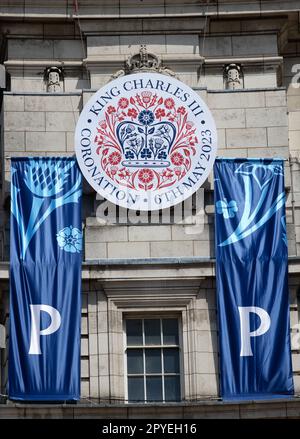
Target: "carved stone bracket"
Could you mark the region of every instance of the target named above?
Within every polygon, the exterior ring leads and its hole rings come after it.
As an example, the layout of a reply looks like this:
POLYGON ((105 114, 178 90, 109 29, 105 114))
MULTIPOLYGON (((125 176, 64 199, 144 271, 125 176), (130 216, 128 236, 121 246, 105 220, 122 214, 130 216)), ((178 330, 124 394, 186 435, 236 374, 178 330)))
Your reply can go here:
POLYGON ((63 78, 63 69, 55 66, 51 66, 53 67, 46 68, 44 73, 44 77, 46 82, 47 90, 49 92, 61 92, 61 82, 63 78))
POLYGON ((225 88, 228 89, 233 89, 231 90, 242 88, 242 70, 240 65, 238 64, 229 64, 225 66, 224 70, 225 88))

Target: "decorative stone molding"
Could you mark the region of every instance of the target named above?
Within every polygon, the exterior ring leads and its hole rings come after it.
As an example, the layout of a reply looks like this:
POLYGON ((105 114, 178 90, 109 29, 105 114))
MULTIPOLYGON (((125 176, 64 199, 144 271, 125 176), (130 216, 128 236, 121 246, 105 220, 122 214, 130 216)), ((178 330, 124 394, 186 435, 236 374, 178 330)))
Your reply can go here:
POLYGON ((152 279, 150 283, 144 280, 127 280, 121 283, 118 281, 109 280, 100 281, 101 286, 105 292, 108 299, 113 302, 115 307, 123 309, 140 308, 147 309, 167 306, 167 307, 181 310, 190 304, 191 301, 196 298, 203 279, 200 275, 198 279, 190 279, 164 280, 152 279))
POLYGON ((190 14, 191 17, 201 18, 206 15, 218 18, 223 17, 227 18, 232 16, 236 17, 237 15, 244 16, 248 13, 255 14, 262 16, 281 12, 289 12, 293 11, 298 12, 299 8, 299 0, 291 0, 284 2, 278 2, 278 0, 247 1, 241 8, 240 1, 229 2, 225 7, 217 1, 201 1, 193 2, 185 0, 167 0, 164 2, 151 2, 152 9, 151 10, 153 15, 149 15, 149 3, 141 4, 137 5, 137 2, 127 2, 121 3, 117 0, 112 0, 109 2, 99 2, 99 0, 90 0, 87 2, 80 2, 78 13, 75 13, 74 4, 68 0, 39 0, 41 1, 33 0, 12 1, 6 2, 5 7, 0 12, 0 17, 2 16, 7 20, 18 20, 26 18, 39 19, 44 19, 46 12, 49 17, 57 19, 66 19, 75 21, 78 16, 84 21, 101 19, 105 18, 109 13, 109 17, 116 20, 132 18, 137 22, 142 18, 152 18, 156 22, 158 18, 177 18, 182 9, 186 7, 186 14, 190 14))

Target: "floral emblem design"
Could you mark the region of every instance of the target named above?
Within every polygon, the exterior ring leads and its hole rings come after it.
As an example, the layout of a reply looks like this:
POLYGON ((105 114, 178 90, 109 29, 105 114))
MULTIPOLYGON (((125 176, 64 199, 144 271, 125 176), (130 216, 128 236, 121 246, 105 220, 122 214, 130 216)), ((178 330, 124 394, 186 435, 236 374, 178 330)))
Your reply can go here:
POLYGON ((176 152, 174 153, 173 153, 171 157, 171 161, 175 166, 179 166, 183 164, 184 163, 184 159, 183 155, 177 152, 176 152))
POLYGON ((192 159, 196 154, 196 149, 199 143, 196 134, 196 127, 193 122, 189 121, 186 109, 182 105, 177 107, 173 98, 164 99, 152 91, 143 91, 132 96, 128 99, 124 97, 120 98, 114 106, 108 106, 97 126, 97 133, 94 140, 101 167, 108 177, 118 185, 126 188, 138 190, 153 191, 169 187, 182 180, 190 170, 192 165, 192 159))
POLYGON ((123 109, 127 108, 129 104, 129 103, 128 99, 123 97, 123 99, 122 97, 119 101, 119 107, 123 109))
POLYGON ((116 152, 113 152, 109 155, 108 160, 111 165, 118 165, 121 161, 121 154, 115 151, 116 152))
POLYGON ((167 98, 166 100, 165 98, 164 104, 167 109, 171 109, 174 108, 175 104, 174 100, 171 98, 167 98))
POLYGON ((79 229, 72 226, 68 226, 61 230, 57 233, 56 237, 59 247, 63 250, 67 252, 74 253, 80 253, 82 249, 82 233, 79 229))
POLYGON ((217 213, 220 214, 222 214, 225 220, 226 219, 233 218, 236 214, 238 212, 238 208, 237 204, 235 200, 230 200, 232 201, 227 202, 227 199, 223 199, 225 200, 220 200, 216 202, 217 213))
POLYGON ((152 112, 148 110, 144 110, 140 112, 138 118, 139 122, 144 125, 150 125, 154 120, 154 116, 153 112, 152 112))
POLYGON ((154 176, 154 172, 150 169, 141 169, 138 173, 138 178, 143 184, 140 185, 144 188, 143 183, 147 188, 151 189, 151 186, 146 186, 153 180, 154 176))

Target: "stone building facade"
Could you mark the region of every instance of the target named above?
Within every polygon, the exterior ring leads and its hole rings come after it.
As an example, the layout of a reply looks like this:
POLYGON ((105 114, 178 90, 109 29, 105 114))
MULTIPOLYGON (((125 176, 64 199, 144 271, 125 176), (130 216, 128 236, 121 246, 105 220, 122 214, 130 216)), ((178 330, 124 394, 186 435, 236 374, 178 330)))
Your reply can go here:
MULTIPOLYGON (((289 254, 290 313, 295 394, 300 394, 300 331, 299 327, 300 265, 300 1, 214 0, 108 0, 52 0, 12 0, 0 2, 0 57, 6 73, 6 82, 1 91, 1 148, 0 152, 1 192, 0 217, 0 323, 8 328, 10 156, 74 156, 74 133, 76 122, 84 104, 95 91, 125 70, 128 59, 136 54, 138 60, 141 45, 159 58, 161 65, 200 94, 212 112, 218 129, 218 157, 285 157, 286 210, 289 254)), ((44 416, 49 417, 140 417, 144 416, 167 417, 296 417, 300 415, 298 400, 256 403, 224 404, 219 397, 219 363, 215 281, 213 179, 211 175, 198 195, 190 202, 195 204, 191 214, 182 216, 182 221, 174 221, 172 211, 168 220, 146 215, 137 216, 118 210, 115 221, 109 221, 104 214, 107 203, 100 200, 88 185, 84 185, 83 220, 85 246, 82 276, 82 325, 81 368, 82 400, 75 406, 18 406, 2 397, 0 417, 44 416), (159 321, 161 333, 168 323, 177 322, 178 336, 171 346, 179 353, 180 365, 175 380, 179 387, 180 402, 148 404, 130 404, 129 397, 127 358, 130 346, 125 343, 133 320, 139 328, 156 328, 159 321)), ((1 394, 6 395, 8 352, 1 349, 1 394)), ((162 378, 167 386, 167 375, 162 378)))

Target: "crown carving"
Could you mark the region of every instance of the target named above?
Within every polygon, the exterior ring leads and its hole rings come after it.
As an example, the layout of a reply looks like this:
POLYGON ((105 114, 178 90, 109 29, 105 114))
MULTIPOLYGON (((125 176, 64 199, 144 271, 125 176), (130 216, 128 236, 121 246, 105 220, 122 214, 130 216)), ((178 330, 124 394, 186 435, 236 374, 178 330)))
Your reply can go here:
POLYGON ((113 80, 118 78, 122 76, 134 73, 153 72, 164 74, 178 79, 176 73, 170 69, 164 66, 162 66, 162 62, 159 56, 156 55, 147 51, 146 45, 141 45, 139 52, 129 57, 125 63, 124 69, 119 70, 113 74, 112 74, 110 79, 113 80))
POLYGON ((161 59, 156 55, 147 51, 146 45, 141 45, 139 53, 135 54, 129 58, 126 62, 126 68, 128 72, 133 73, 143 71, 158 71, 161 65, 161 59))

